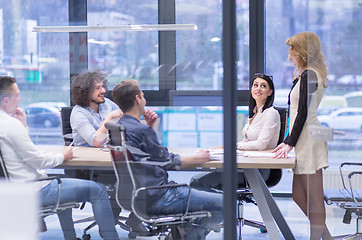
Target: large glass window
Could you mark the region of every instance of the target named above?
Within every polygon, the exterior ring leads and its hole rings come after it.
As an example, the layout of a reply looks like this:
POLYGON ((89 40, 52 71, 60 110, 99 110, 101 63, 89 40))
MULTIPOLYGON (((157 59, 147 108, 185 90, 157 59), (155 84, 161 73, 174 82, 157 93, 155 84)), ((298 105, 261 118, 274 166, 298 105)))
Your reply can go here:
POLYGON ((202 90, 220 90, 222 87, 222 67, 221 44, 221 24, 222 20, 221 7, 221 2, 217 0, 198 1, 182 0, 176 0, 176 23, 192 23, 198 25, 198 30, 190 32, 188 31, 179 31, 176 35, 176 58, 177 62, 176 73, 176 80, 177 90, 193 90, 197 89, 202 90))
MULTIPOLYGON (((199 2, 184 0, 176 0, 176 23, 193 23, 198 26, 198 30, 193 32, 179 31, 176 35, 176 80, 177 90, 221 90, 223 73, 221 46, 222 30, 222 2, 217 0, 210 0, 199 2)), ((249 0, 240 0, 236 2, 238 40, 237 41, 238 51, 238 59, 237 63, 238 73, 238 89, 248 89, 249 83, 249 0)))
MULTIPOLYGON (((102 32, 88 32, 88 61, 89 69, 103 68, 109 75, 108 80, 112 86, 125 79, 137 79, 145 90, 159 90, 158 57, 158 31, 152 31, 132 32, 130 31, 106 31, 102 32)), ((128 0, 126 1, 88 1, 88 8, 87 17, 88 25, 126 25, 149 24, 158 24, 158 1, 128 0)))
POLYGON ((0 74, 5 75, 14 76, 17 80, 21 93, 22 100, 19 105, 24 108, 28 114, 28 122, 30 134, 35 142, 40 143, 62 143, 60 123, 59 107, 69 105, 69 39, 68 34, 54 33, 42 34, 38 35, 32 32, 32 28, 37 25, 68 25, 68 1, 34 1, 16 0, 14 1, 0 1, 0 74))

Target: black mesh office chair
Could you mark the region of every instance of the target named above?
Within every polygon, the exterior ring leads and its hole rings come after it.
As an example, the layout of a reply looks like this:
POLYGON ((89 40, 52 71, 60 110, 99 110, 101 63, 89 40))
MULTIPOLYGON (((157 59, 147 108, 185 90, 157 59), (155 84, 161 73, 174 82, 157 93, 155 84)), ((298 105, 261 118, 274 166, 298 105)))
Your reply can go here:
MULTIPOLYGON (((241 229, 243 225, 247 225, 252 227, 259 228, 262 232, 266 232, 267 230, 263 223, 255 220, 245 219, 243 215, 243 208, 244 202, 256 204, 252 197, 252 193, 245 178, 243 171, 239 171, 237 177, 238 181, 237 192, 237 212, 239 231, 239 239, 241 239, 241 235, 242 233, 241 229)), ((200 173, 192 177, 190 181, 190 186, 197 188, 219 192, 223 192, 222 177, 222 172, 213 172, 209 173, 200 173)), ((276 185, 280 180, 282 176, 282 169, 258 169, 261 175, 265 181, 268 187, 272 187, 276 185)), ((274 107, 278 112, 280 116, 281 126, 279 134, 278 145, 284 140, 288 126, 288 108, 274 107)))
POLYGON ((159 240, 165 240, 167 232, 171 231, 172 237, 175 240, 181 239, 177 226, 184 224, 191 224, 197 219, 205 217, 210 217, 212 213, 205 211, 191 212, 187 209, 184 213, 163 215, 149 215, 147 212, 147 200, 145 196, 145 192, 150 190, 166 188, 174 188, 183 186, 188 188, 188 184, 171 184, 159 186, 151 186, 145 187, 138 184, 137 180, 134 176, 134 172, 139 172, 144 170, 144 166, 151 163, 144 162, 143 163, 132 161, 132 155, 136 154, 142 157, 147 158, 149 155, 127 144, 125 140, 125 130, 123 126, 115 123, 108 122, 105 126, 108 130, 109 136, 109 144, 108 146, 113 164, 114 170, 117 177, 117 183, 116 198, 118 203, 121 207, 131 211, 140 219, 150 226, 152 235, 158 235, 159 240))
POLYGON ((356 231, 354 234, 350 234, 339 236, 334 236, 334 239, 345 239, 343 240, 352 239, 362 239, 362 221, 360 221, 362 218, 362 189, 355 189, 352 183, 352 178, 358 175, 362 175, 362 171, 355 171, 362 168, 362 163, 356 163, 346 162, 341 164, 339 168, 340 174, 341 179, 343 187, 342 189, 324 189, 324 200, 328 205, 335 204, 340 208, 345 209, 345 214, 343 218, 343 223, 350 224, 353 212, 357 216, 356 221, 356 231), (353 166, 353 170, 349 170, 348 172, 343 171, 344 166, 353 166))
MULTIPOLYGON (((44 218, 50 215, 55 214, 60 211, 63 211, 70 208, 77 208, 79 207, 79 203, 75 202, 66 202, 60 203, 61 183, 62 185, 61 179, 57 176, 52 176, 48 177, 36 180, 37 181, 47 181, 56 179, 58 183, 58 194, 57 201, 52 205, 44 205, 40 207, 39 212, 40 222, 40 226, 39 231, 44 232, 47 230, 46 225, 44 221, 44 218)), ((0 179, 4 179, 6 181, 10 181, 9 176, 3 156, 1 150, 1 143, 0 146, 0 179)), ((0 136, 0 141, 4 140, 4 136, 0 136)))

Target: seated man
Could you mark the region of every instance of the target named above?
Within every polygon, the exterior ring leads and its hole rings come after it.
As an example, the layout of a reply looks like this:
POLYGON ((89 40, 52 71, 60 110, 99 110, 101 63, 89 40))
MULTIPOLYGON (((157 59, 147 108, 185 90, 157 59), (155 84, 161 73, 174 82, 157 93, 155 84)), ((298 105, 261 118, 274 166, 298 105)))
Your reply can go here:
MULTIPOLYGON (((115 86, 112 94, 114 100, 124 113, 119 123, 125 126, 126 132, 126 140, 136 147, 149 154, 153 164, 145 166, 142 176, 138 170, 135 175, 141 187, 152 186, 159 186, 172 183, 168 178, 168 170, 209 161, 210 156, 208 151, 202 150, 193 156, 184 157, 168 152, 167 148, 161 145, 154 129, 140 122, 140 117, 146 113, 145 109, 146 101, 138 83, 136 80, 125 80, 115 86), (154 165, 157 161, 161 165, 154 165)), ((203 227, 186 229, 187 232, 185 238, 189 240, 202 239, 213 229, 216 230, 219 224, 222 220, 222 210, 223 198, 222 194, 214 193, 192 189, 190 200, 190 211, 197 211, 204 210, 212 212, 212 218, 203 218, 198 224, 203 227)), ((188 188, 184 187, 175 188, 165 188, 146 193, 147 203, 146 211, 150 214, 158 214, 181 213, 185 211, 188 199, 188 188)))
MULTIPOLYGON (((97 71, 83 73, 75 76, 72 80, 71 89, 72 97, 72 101, 75 105, 71 113, 70 120, 73 133, 74 145, 77 146, 81 146, 102 147, 107 138, 107 132, 105 127, 105 123, 113 119, 122 117, 122 113, 118 106, 109 99, 105 97, 108 83, 106 78, 106 74, 101 72, 100 70, 95 70, 97 71)), ((154 127, 158 115, 152 111, 147 111, 144 118, 149 126, 154 127)))
MULTIPOLYGON (((107 75, 99 70, 92 72, 88 72, 76 75, 72 80, 71 86, 72 100, 75 105, 71 113, 70 120, 73 133, 74 145, 77 146, 102 147, 107 138, 107 132, 105 127, 105 123, 114 119, 122 117, 122 113, 118 106, 108 98, 105 98, 108 83, 106 79, 107 75)), ((113 171, 102 171, 98 170, 93 172, 92 180, 108 185, 112 185, 117 181, 113 171)), ((143 226, 139 220, 132 214, 131 214, 126 222, 132 229, 140 235, 148 235, 148 231, 143 226)), ((157 114, 152 111, 148 111, 145 117, 146 123, 153 127, 157 119, 157 114)), ((116 220, 121 210, 112 195, 111 198, 111 203, 116 220)), ((68 175, 80 178, 85 178, 89 177, 87 172, 77 171, 76 172, 67 171, 68 175)))
MULTIPOLYGON (((73 157, 73 153, 70 147, 65 148, 61 153, 45 153, 38 150, 29 137, 26 120, 26 116, 23 110, 18 108, 18 104, 20 101, 20 92, 14 78, 10 77, 0 77, 0 135, 6 137, 0 143, 1 150, 9 175, 10 180, 16 182, 30 182, 47 176, 42 169, 55 167, 63 163, 64 160, 68 160, 73 157)), ((114 221, 109 199, 105 187, 101 184, 92 181, 76 179, 64 178, 62 181, 60 200, 62 202, 72 201, 79 202, 88 201, 92 203, 93 210, 95 218, 99 226, 103 239, 119 239, 117 232, 114 225, 114 221)), ((42 205, 47 205, 54 204, 57 199, 58 185, 56 180, 32 183, 39 189, 39 193, 42 205)), ((58 213, 64 236, 66 240, 72 240, 76 239, 76 235, 72 218, 72 208, 58 213)))
POLYGON ((120 118, 123 114, 116 104, 107 98, 104 97, 107 89, 107 85, 106 74, 99 71, 88 72, 75 76, 72 80, 71 86, 72 100, 75 105, 71 113, 70 121, 73 132, 74 146, 83 146, 102 147, 107 137, 107 132, 104 126, 105 123, 115 118, 120 118))

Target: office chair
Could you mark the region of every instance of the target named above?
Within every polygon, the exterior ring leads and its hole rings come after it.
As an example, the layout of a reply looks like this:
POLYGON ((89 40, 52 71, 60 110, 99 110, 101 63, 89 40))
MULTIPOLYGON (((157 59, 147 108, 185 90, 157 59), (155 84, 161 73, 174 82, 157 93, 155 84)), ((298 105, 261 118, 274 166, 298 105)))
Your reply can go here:
MULTIPOLYGON (((108 129, 109 139, 109 143, 108 147, 117 179, 116 192, 116 199, 119 205, 123 208, 131 211, 142 221, 148 224, 153 235, 158 235, 158 240, 164 240, 166 237, 166 233, 171 232, 173 240, 180 240, 180 235, 178 227, 184 224, 191 224, 197 219, 211 216, 211 212, 203 211, 191 212, 187 209, 184 213, 163 215, 149 215, 146 210, 147 208, 147 200, 145 196, 145 191, 165 188, 190 187, 186 184, 170 184, 159 186, 148 186, 150 187, 139 186, 138 182, 134 175, 135 172, 144 170, 144 166, 147 164, 152 164, 145 161, 139 162, 132 161, 132 156, 136 154, 145 158, 149 156, 148 154, 127 144, 125 140, 125 129, 123 125, 116 124, 116 123, 109 122, 104 125, 108 129)), ((134 235, 128 236, 132 238, 137 237, 134 235)))
MULTIPOLYGON (((114 195, 115 188, 114 184, 116 180, 114 173, 109 171, 96 171, 82 170, 79 169, 75 170, 66 170, 65 172, 68 176, 82 179, 91 180, 102 183, 106 185, 108 194, 114 199, 114 195)), ((69 145, 73 142, 72 127, 71 129, 70 118, 73 107, 62 107, 60 111, 61 117, 61 123, 64 142, 65 146, 69 145)), ((94 216, 86 218, 73 221, 75 224, 80 223, 89 222, 93 222, 83 230, 83 239, 90 239, 90 235, 86 233, 91 229, 97 225, 94 216)), ((116 211, 114 206, 111 207, 114 211, 116 225, 119 225, 123 230, 129 231, 130 227, 120 221, 127 220, 128 219, 119 215, 121 208, 116 211)), ((86 203, 84 201, 80 207, 80 211, 84 208, 86 203)), ((116 208, 118 208, 117 204, 116 208)))
MULTIPOLYGON (((243 225, 247 225, 252 227, 259 228, 261 232, 267 232, 267 230, 263 223, 258 221, 247 219, 244 218, 243 213, 244 202, 248 203, 252 203, 256 205, 256 203, 252 197, 252 192, 248 185, 244 175, 244 172, 240 171, 237 176, 238 181, 237 190, 237 213, 239 232, 239 239, 241 239, 242 232, 241 230, 243 225)), ((222 172, 209 172, 207 173, 200 173, 192 177, 190 181, 190 186, 203 189, 223 193, 222 176, 222 172)), ((272 187, 276 185, 281 179, 282 175, 282 169, 258 169, 265 182, 268 187, 272 187)), ((278 112, 280 116, 281 126, 279 134, 278 145, 283 141, 287 131, 288 108, 274 107, 278 112)))
POLYGON ((62 107, 60 110, 61 120, 61 124, 63 137, 65 146, 66 146, 70 145, 73 141, 72 128, 71 129, 70 118, 71 112, 73 108, 74 107, 62 107))
MULTIPOLYGON (((54 205, 49 205, 41 206, 41 207, 38 214, 40 218, 40 226, 39 228, 40 232, 45 232, 47 229, 46 224, 44 220, 44 218, 50 215, 55 214, 60 211, 63 211, 70 208, 79 208, 79 203, 77 202, 68 202, 60 203, 61 184, 62 184, 61 180, 59 177, 55 176, 50 176, 52 177, 48 177, 36 180, 37 181, 47 181, 56 179, 58 183, 58 189, 57 200, 54 205)), ((9 176, 2 153, 0 148, 0 179, 2 178, 6 181, 10 181, 9 176)), ((0 140, 4 137, 0 136, 0 140)))
POLYGON ((324 200, 328 205, 335 204, 340 208, 345 209, 345 214, 343 218, 343 223, 350 224, 352 216, 352 213, 355 213, 357 217, 356 220, 356 231, 354 234, 350 234, 332 237, 335 239, 343 239, 347 240, 354 239, 362 239, 362 222, 360 221, 362 218, 362 190, 353 188, 352 180, 353 176, 362 174, 362 171, 354 171, 357 167, 361 167, 362 163, 357 163, 345 162, 340 165, 339 170, 342 183, 344 189, 324 189, 324 200), (343 166, 355 166, 353 170, 349 171, 349 173, 344 176, 343 166), (348 184, 344 181, 348 179, 348 184))

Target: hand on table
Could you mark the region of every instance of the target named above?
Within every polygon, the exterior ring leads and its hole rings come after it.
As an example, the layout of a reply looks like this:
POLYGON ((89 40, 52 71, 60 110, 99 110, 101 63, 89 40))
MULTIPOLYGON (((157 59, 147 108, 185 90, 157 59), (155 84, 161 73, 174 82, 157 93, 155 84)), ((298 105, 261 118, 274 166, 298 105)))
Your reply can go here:
POLYGON ((72 147, 65 147, 62 152, 62 153, 64 156, 64 161, 69 160, 73 158, 73 151, 72 147))
POLYGON ((285 159, 288 158, 288 154, 292 149, 293 147, 287 144, 283 143, 280 144, 271 152, 276 154, 272 157, 275 158, 280 158, 284 157, 285 159))
POLYGON ((197 153, 195 157, 195 162, 194 162, 195 164, 199 163, 208 162, 210 159, 210 155, 209 150, 201 150, 198 152, 197 153))

